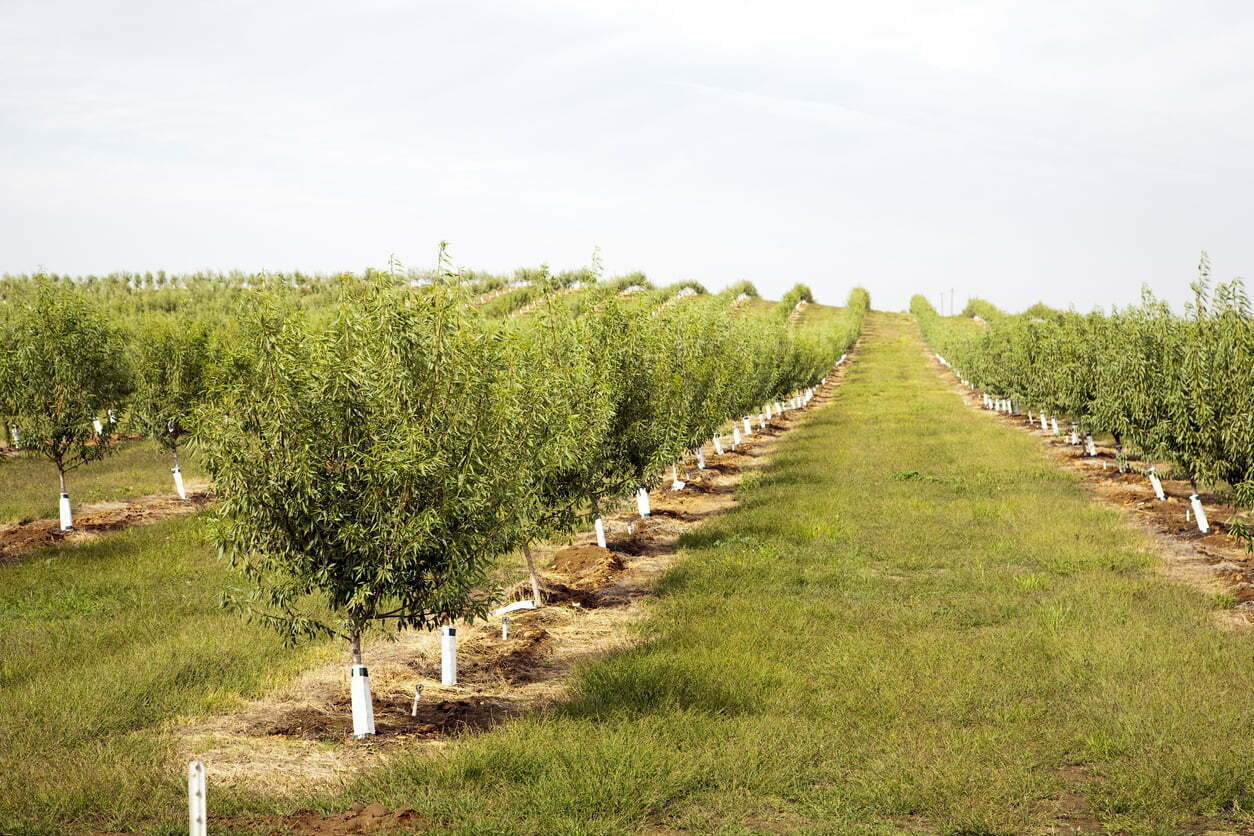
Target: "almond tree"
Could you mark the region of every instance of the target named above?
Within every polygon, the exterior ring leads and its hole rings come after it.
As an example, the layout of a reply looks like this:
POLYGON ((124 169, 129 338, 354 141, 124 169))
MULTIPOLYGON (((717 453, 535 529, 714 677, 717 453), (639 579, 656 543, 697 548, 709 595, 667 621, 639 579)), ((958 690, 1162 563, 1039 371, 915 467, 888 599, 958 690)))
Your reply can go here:
POLYGON ((130 400, 131 420, 140 431, 149 436, 172 455, 176 489, 182 499, 186 497, 182 481, 179 454, 180 448, 194 429, 194 412, 204 399, 210 362, 211 329, 205 321, 161 316, 147 321, 131 341, 132 367, 134 371, 134 390, 130 400))
POLYGON ((242 328, 237 353, 197 420, 215 428, 196 437, 219 498, 211 528, 215 542, 252 587, 227 599, 290 640, 329 634, 345 639, 354 665, 362 663, 361 638, 371 629, 431 628, 484 616, 491 600, 487 571, 495 555, 514 547, 516 534, 510 510, 517 505, 519 474, 508 466, 510 434, 502 430, 516 409, 508 402, 500 340, 475 319, 453 289, 433 288, 419 296, 381 282, 344 280, 327 325, 312 326, 300 312, 266 298, 242 328))
POLYGON ((82 292, 42 280, 33 293, 23 299, 10 316, 0 339, 7 352, 0 369, 0 414, 6 415, 20 434, 21 448, 47 458, 58 471, 62 529, 73 526, 65 474, 113 452, 115 439, 110 433, 96 433, 93 423, 101 415, 118 406, 128 386, 120 333, 109 325, 99 308, 82 292))

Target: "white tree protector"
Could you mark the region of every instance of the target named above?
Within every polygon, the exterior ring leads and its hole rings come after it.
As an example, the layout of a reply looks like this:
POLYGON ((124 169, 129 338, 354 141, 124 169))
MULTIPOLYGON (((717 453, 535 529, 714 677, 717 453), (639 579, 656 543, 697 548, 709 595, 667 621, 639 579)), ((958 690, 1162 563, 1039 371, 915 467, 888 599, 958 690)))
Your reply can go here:
POLYGON ((1197 525, 1198 529, 1203 533, 1209 533, 1210 528, 1207 517, 1199 497, 1196 493, 1190 496, 1190 502, 1197 525))
POLYGON ((763 413, 759 413, 759 428, 763 431, 766 427, 766 417, 763 413))
POLYGON ((645 518, 650 516, 650 508, 648 492, 645 488, 641 487, 637 493, 637 505, 640 518, 645 518))
POLYGON ((443 686, 449 687, 457 685, 457 640, 456 627, 452 625, 446 625, 442 627, 441 638, 441 682, 443 686))
POLYGON ((1057 436, 1061 435, 1060 431, 1056 416, 1050 419, 1052 430, 1052 435, 1057 436))
POLYGON ((705 461, 702 449, 703 448, 699 447, 695 449, 695 454, 699 470, 703 470, 706 469, 705 461))
POLYGON ((1027 416, 1029 423, 1035 423, 1035 419, 1032 410, 1029 408, 1027 411, 1027 416))
POLYGON ((672 465, 672 485, 671 487, 672 491, 681 491, 685 486, 687 484, 679 479, 677 469, 677 465, 672 465))
POLYGON ((840 358, 837 363, 838 366, 842 364, 843 364, 847 357, 847 354, 842 354, 840 358))
POLYGON ((1147 473, 1148 478, 1154 491, 1155 495, 1158 500, 1165 500, 1165 494, 1159 477, 1154 467, 1150 467, 1147 473))
POLYGON ((73 530, 73 523, 70 499, 68 493, 60 493, 59 504, 60 530, 65 531, 73 530))
POLYGON ((746 416, 743 419, 744 435, 749 438, 752 434, 752 430, 750 417, 746 416))
POLYGON ((350 689, 354 736, 360 738, 376 733, 371 689, 367 666, 359 664, 351 666, 351 680, 350 689))
POLYGON ((601 517, 596 517, 594 524, 594 529, 598 546, 602 548, 607 548, 603 521, 601 517))
POLYGON ((720 433, 716 433, 713 437, 713 445, 716 454, 721 456, 725 454, 722 445, 720 433))
POLYGON ((1042 411, 1039 415, 1040 419, 1041 431, 1048 431, 1049 428, 1047 422, 1047 417, 1042 411))
POLYGON ((93 429, 97 435, 103 435, 103 426, 101 420, 98 418, 93 418, 93 429))
POLYGON ((14 424, 9 427, 11 441, 13 449, 20 449, 20 434, 17 425, 14 424))
POLYGON ((199 761, 191 761, 188 766, 187 786, 188 790, 189 836, 207 836, 207 796, 206 775, 203 763, 199 761))
POLYGON ((735 451, 741 443, 741 435, 738 427, 733 426, 732 433, 732 450, 735 451))
POLYGON ((764 408, 764 412, 766 419, 770 419, 772 416, 771 404, 768 402, 764 408))
POLYGON ((1092 435, 1088 433, 1085 438, 1085 445, 1087 454, 1091 457, 1095 457, 1098 454, 1092 435))
POLYGON ((502 641, 508 641, 509 637, 509 630, 510 622, 508 616, 502 616, 501 635, 502 641))
POLYGON ((1078 422, 1070 422, 1070 430, 1068 439, 1068 443, 1072 445, 1079 445, 1078 432, 1078 422))
POLYGON ((181 470, 177 465, 172 470, 172 471, 176 492, 181 500, 186 500, 187 498, 186 492, 181 470))

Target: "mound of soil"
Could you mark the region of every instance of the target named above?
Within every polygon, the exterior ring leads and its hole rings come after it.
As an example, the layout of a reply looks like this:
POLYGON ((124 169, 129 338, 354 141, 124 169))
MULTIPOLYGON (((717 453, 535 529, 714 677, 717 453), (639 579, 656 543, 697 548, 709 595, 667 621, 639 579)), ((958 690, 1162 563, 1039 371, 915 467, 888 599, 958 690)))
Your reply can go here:
POLYGON ((553 561, 554 570, 563 574, 576 576, 595 571, 620 571, 625 567, 620 557, 607 549, 592 545, 579 545, 565 548, 557 552, 553 561))
MULTIPOLYGON (((577 588, 560 582, 550 577, 541 576, 540 587, 546 606, 559 606, 563 605, 590 608, 598 606, 596 588, 577 588)), ((504 590, 504 600, 509 601, 527 600, 533 598, 533 591, 529 580, 523 580, 504 590)))

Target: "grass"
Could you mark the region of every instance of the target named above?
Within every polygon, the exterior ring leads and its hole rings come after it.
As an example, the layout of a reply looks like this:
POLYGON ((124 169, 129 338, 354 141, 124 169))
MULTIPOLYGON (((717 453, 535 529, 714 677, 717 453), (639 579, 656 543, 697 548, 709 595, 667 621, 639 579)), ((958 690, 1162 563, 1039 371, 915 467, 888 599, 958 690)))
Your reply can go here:
MULTIPOLYGON (((75 508, 92 503, 130 499, 145 495, 174 493, 171 457, 158 449, 157 445, 147 439, 122 443, 115 453, 102 460, 90 463, 67 474, 67 487, 75 508)), ((34 518, 55 517, 58 512, 58 483, 55 465, 43 458, 28 453, 0 461, 0 525, 34 518)), ((181 470, 187 483, 200 482, 205 478, 193 459, 184 453, 181 470)))
POLYGON ((80 546, 46 549, 23 563, 0 570, 0 817, 0 833, 41 833, 90 828, 110 830, 128 828, 162 813, 170 831, 175 833, 187 791, 168 736, 159 731, 165 722, 181 714, 213 711, 241 693, 255 692, 289 675, 312 651, 285 651, 273 635, 217 608, 217 594, 230 582, 225 570, 203 541, 200 518, 192 517, 131 529, 80 546))
MULTIPOLYGON (((445 831, 468 833, 614 833, 639 830, 976 834, 1046 832, 1069 814, 1123 832, 1174 833, 1189 825, 1254 827, 1240 811, 1254 808, 1254 636, 1215 629, 1210 597, 1159 577, 1142 540, 1043 455, 1036 441, 964 406, 925 363, 918 337, 908 318, 874 314, 868 339, 835 403, 781 441, 772 467, 741 485, 741 506, 684 538, 684 553, 643 625, 640 645, 582 668, 568 703, 437 752, 400 754, 332 794, 300 801, 329 811, 368 801, 417 809, 445 831)), ((256 689, 297 662, 265 636, 213 610, 210 599, 225 577, 197 542, 192 519, 113 538, 3 573, 4 678, 0 683, 0 831, 129 825, 174 833, 183 824, 178 765, 164 765, 160 719, 209 707, 238 690, 256 689)), ((285 811, 291 802, 210 789, 212 812, 226 815, 285 811)))

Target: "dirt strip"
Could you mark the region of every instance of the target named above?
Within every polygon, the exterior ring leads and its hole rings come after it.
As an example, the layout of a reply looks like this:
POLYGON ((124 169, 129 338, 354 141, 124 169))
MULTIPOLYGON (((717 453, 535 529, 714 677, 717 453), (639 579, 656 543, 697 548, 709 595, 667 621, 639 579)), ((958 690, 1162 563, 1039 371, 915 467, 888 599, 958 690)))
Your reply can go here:
MULTIPOLYGON (((953 372, 938 361, 929 349, 926 357, 968 405, 991 418, 1037 438, 1048 455, 1063 466, 1079 474, 1084 484, 1105 504, 1119 508, 1133 525, 1145 532, 1162 560, 1164 574, 1212 594, 1228 596, 1232 608, 1216 610, 1215 619, 1224 628, 1254 628, 1254 561, 1241 542, 1228 534, 1228 524, 1239 512, 1212 493, 1199 493, 1210 524, 1210 532, 1204 535, 1193 520, 1188 498, 1193 492, 1187 480, 1160 479, 1167 499, 1158 500, 1144 472, 1150 463, 1128 463, 1122 473, 1113 447, 1095 444, 1097 456, 1088 456, 1084 444, 1070 445, 1068 427, 1060 426, 1060 436, 1040 429, 1039 423, 1029 422, 1026 415, 1012 416, 985 408, 979 394, 967 389, 953 372)), ((1159 473, 1170 472, 1167 467, 1159 466, 1159 473)))
MULTIPOLYGON (((725 454, 719 456, 706 443, 704 471, 689 461, 679 474, 686 487, 673 492, 669 478, 650 494, 651 517, 639 519, 633 502, 604 518, 608 548, 599 548, 590 533, 567 544, 549 544, 533 550, 542 573, 546 607, 509 614, 509 638, 503 638, 501 618, 459 629, 458 686, 440 686, 439 635, 407 631, 391 640, 368 640, 364 653, 373 691, 377 736, 362 742, 353 738, 346 662, 338 661, 310 670, 265 697, 248 702, 228 714, 186 721, 171 730, 178 741, 177 766, 194 759, 205 762, 211 785, 261 786, 278 795, 304 795, 320 786, 333 786, 403 747, 423 746, 436 751, 463 737, 554 704, 566 696, 571 673, 581 664, 632 645, 634 638, 628 627, 647 613, 645 602, 674 560, 679 537, 709 517, 736 506, 735 490, 743 477, 767 464, 774 441, 831 399, 856 354, 856 345, 847 362, 831 374, 807 407, 775 417, 732 450, 730 436, 724 436, 725 454)), ((413 810, 390 811, 374 805, 327 817, 305 810, 286 816, 247 821, 219 819, 216 825, 264 833, 369 833, 422 820, 413 810)), ((507 600, 531 598, 530 584, 524 579, 507 591, 507 600)))
POLYGON ((57 518, 43 518, 23 521, 0 527, 0 566, 15 563, 39 548, 63 543, 72 545, 95 541, 102 533, 115 531, 139 525, 147 525, 167 518, 186 515, 204 507, 213 499, 207 485, 188 485, 188 500, 180 500, 176 495, 151 495, 130 500, 89 504, 74 508, 74 528, 70 531, 62 531, 57 518))

